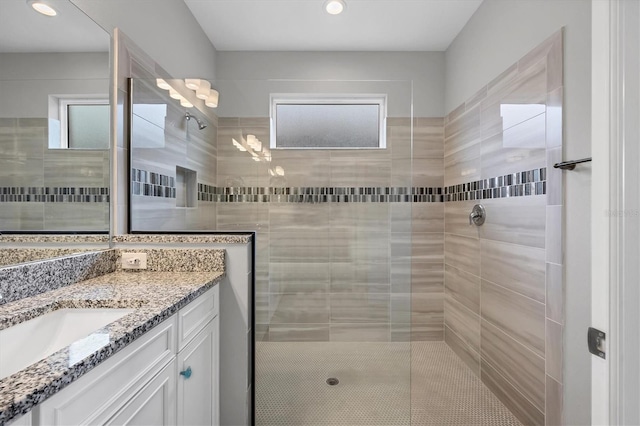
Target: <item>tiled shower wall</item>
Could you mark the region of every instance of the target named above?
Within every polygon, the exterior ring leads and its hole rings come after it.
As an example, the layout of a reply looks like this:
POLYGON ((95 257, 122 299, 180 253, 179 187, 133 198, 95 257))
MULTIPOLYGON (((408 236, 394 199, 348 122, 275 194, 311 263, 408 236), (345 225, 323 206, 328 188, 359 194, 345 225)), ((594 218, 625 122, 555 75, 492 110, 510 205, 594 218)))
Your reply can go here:
POLYGON ((269 145, 269 120, 265 118, 220 118, 218 133, 218 185, 231 192, 265 194, 254 196, 220 196, 217 205, 217 230, 257 230, 256 283, 256 327, 258 339, 273 341, 398 341, 443 339, 443 306, 444 206, 442 202, 443 168, 443 120, 439 118, 414 118, 412 154, 410 119, 390 118, 387 123, 388 147, 383 150, 272 150, 270 161, 254 162, 248 152, 241 152, 233 146, 232 139, 240 141, 249 134, 255 135, 265 146, 269 145), (269 173, 279 166, 284 172, 283 176, 269 173))
POLYGON ((473 186, 494 184, 506 188, 496 192, 467 192, 466 201, 445 202, 445 340, 482 380, 524 424, 561 424, 563 303, 562 270, 562 174, 552 166, 562 158, 562 33, 558 32, 495 79, 464 104, 450 113, 445 120, 445 186, 469 183, 473 186), (469 226, 468 215, 475 203, 483 203, 487 213, 486 223, 482 227, 469 226), (522 179, 540 182, 523 184, 522 179))
POLYGON ((107 232, 109 228, 109 150, 48 149, 48 118, 0 118, 0 161, 3 165, 0 169, 0 231, 92 231, 107 232))

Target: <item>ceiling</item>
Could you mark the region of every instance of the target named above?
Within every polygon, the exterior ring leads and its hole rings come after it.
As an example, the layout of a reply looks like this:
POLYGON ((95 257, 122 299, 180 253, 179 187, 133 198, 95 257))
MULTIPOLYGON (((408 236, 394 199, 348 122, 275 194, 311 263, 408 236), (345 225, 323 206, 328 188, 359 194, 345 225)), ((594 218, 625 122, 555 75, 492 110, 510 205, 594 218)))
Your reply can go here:
POLYGON ((48 17, 35 12, 24 0, 0 0, 0 52, 109 52, 109 35, 68 0, 51 0, 47 1, 58 11, 57 17, 48 17))
POLYGON ((445 51, 479 6, 482 0, 345 0, 347 7, 342 14, 335 16, 327 14, 323 8, 324 0, 184 0, 187 5, 215 47, 223 51, 445 51))

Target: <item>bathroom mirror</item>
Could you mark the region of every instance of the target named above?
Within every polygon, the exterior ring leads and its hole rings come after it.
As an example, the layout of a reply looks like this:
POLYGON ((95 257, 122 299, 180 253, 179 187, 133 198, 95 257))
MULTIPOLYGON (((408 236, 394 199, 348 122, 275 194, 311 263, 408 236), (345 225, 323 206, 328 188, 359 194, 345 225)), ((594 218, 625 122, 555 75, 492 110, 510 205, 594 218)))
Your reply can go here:
POLYGON ((56 16, 46 16, 36 12, 26 0, 1 0, 0 5, 0 233, 83 233, 108 234, 110 190, 109 109, 109 61, 110 35, 68 0, 51 0, 47 2, 57 12, 56 16))

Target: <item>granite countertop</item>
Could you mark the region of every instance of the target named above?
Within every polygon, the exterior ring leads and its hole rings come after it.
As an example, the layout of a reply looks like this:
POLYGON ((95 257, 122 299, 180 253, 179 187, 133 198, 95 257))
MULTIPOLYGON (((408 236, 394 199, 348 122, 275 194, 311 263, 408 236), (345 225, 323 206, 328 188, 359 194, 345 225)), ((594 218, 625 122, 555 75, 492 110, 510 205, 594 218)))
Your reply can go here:
POLYGON ((114 272, 0 306, 0 330, 57 309, 70 307, 83 308, 135 308, 134 312, 100 329, 100 333, 108 333, 109 343, 86 340, 88 344, 82 358, 70 353, 68 346, 50 356, 0 381, 0 425, 21 414, 29 412, 32 408, 77 379, 158 324, 166 319, 220 281, 225 272, 114 272))
POLYGON ((113 236, 113 243, 143 243, 147 244, 152 243, 178 243, 183 244, 187 243, 194 244, 246 244, 251 242, 253 233, 244 233, 241 232, 232 234, 142 234, 133 234, 113 236))

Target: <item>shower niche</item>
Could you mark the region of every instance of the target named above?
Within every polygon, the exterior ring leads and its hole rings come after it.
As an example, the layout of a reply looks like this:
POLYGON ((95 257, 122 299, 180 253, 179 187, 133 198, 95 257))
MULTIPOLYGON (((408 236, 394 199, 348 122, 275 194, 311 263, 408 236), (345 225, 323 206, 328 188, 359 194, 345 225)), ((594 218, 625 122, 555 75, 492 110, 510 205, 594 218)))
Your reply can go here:
POLYGON ((189 169, 178 166, 176 166, 176 207, 197 207, 197 172, 189 169))

